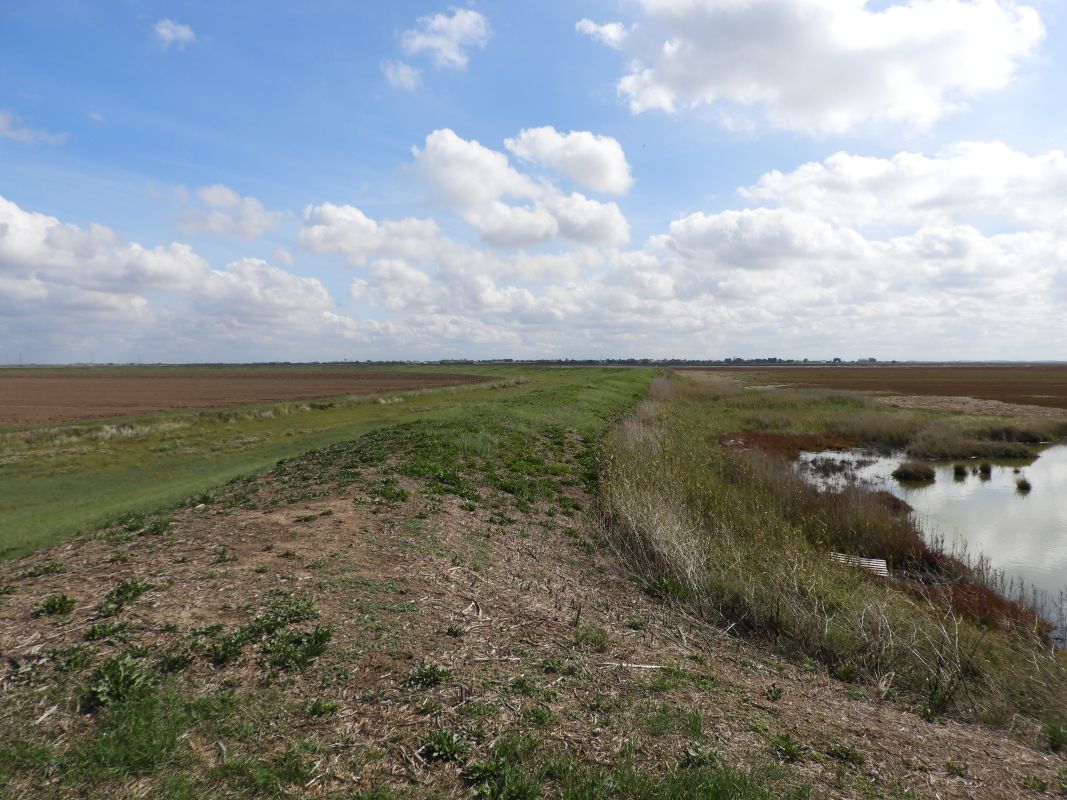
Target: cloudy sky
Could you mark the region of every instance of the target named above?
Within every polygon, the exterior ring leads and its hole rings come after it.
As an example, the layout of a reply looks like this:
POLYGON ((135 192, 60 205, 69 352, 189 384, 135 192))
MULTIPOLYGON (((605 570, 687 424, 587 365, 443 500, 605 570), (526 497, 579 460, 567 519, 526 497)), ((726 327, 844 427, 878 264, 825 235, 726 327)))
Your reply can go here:
POLYGON ((291 360, 455 357, 726 356, 1067 359, 1067 18, 1063 0, 544 0, 540 2, 193 2, 189 0, 0 0, 0 362, 291 360))

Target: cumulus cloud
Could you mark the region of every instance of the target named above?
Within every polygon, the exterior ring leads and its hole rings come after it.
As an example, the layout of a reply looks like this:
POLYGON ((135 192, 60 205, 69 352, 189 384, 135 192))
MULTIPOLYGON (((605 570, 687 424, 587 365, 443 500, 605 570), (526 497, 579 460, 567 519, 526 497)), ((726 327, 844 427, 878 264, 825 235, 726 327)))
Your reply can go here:
POLYGON ((421 71, 417 68, 403 62, 391 60, 387 60, 380 63, 380 68, 388 83, 394 88, 409 91, 417 89, 421 83, 421 71))
POLYGON ((128 241, 103 225, 76 226, 39 212, 27 211, 0 196, 0 339, 47 359, 87 356, 82 347, 105 346, 112 357, 135 342, 142 348, 152 347, 160 358, 220 357, 219 342, 232 342, 232 357, 276 356, 292 346, 330 336, 338 326, 329 293, 318 279, 298 276, 260 260, 242 259, 216 268, 186 244, 178 242, 151 247, 128 241))
POLYGON ((576 23, 576 31, 589 36, 614 49, 620 49, 629 36, 630 32, 622 23, 617 22, 602 24, 598 24, 587 18, 583 18, 576 23))
POLYGON ((666 241, 679 252, 695 258, 710 258, 722 266, 749 269, 779 268, 786 263, 797 268, 804 259, 837 259, 863 256, 865 242, 858 234, 846 229, 838 229, 818 218, 781 209, 758 208, 726 211, 711 215, 699 212, 671 221, 666 241))
POLYGON ((874 6, 867 0, 641 0, 642 18, 633 30, 581 20, 578 30, 625 53, 629 67, 616 86, 634 113, 656 110, 671 112, 713 103, 726 118, 735 118, 737 109, 751 109, 774 126, 816 133, 840 133, 873 122, 887 122, 923 129, 973 96, 1005 87, 1044 37, 1044 27, 1035 7, 1011 0, 910 0, 874 6))
MULTIPOLYGON (((512 167, 505 153, 489 148, 476 141, 463 139, 450 129, 440 129, 428 135, 422 148, 414 148, 415 166, 436 201, 455 211, 477 231, 484 241, 498 247, 526 246, 549 240, 557 235, 584 243, 618 244, 628 239, 629 227, 618 205, 590 199, 579 193, 565 195, 549 180, 536 180, 512 167)), ((534 141, 543 146, 546 155, 575 170, 584 167, 590 178, 620 182, 617 160, 612 162, 614 172, 589 165, 589 160, 569 156, 565 137, 560 137, 562 148, 553 148, 547 137, 528 136, 524 141, 521 136, 508 142, 524 152, 535 152, 534 141)), ((600 154, 605 146, 590 138, 591 145, 600 154)))
POLYGON ((629 225, 620 208, 614 203, 604 203, 590 199, 579 193, 575 192, 568 195, 552 194, 544 200, 545 207, 557 221, 558 229, 561 234, 572 241, 589 244, 620 244, 629 240, 629 225))
POLYGON ((546 165, 562 172, 577 182, 595 191, 622 195, 631 187, 633 180, 622 146, 616 139, 586 131, 574 131, 563 134, 548 126, 522 130, 517 137, 504 140, 506 148, 520 159, 546 165))
POLYGON ((0 138, 31 144, 35 143, 58 144, 64 143, 68 137, 68 133, 51 133, 47 131, 31 128, 22 124, 16 115, 6 109, 0 108, 0 138))
POLYGON ((437 67, 463 70, 468 66, 468 50, 475 48, 484 48, 491 34, 488 22, 484 15, 471 9, 454 9, 448 12, 420 17, 415 28, 404 31, 401 37, 402 48, 409 54, 428 53, 437 67))
MULTIPOLYGON (((0 339, 74 356, 91 340, 121 347, 131 339, 187 359, 233 352, 241 357, 371 357, 649 355, 671 356, 779 355, 860 357, 1059 357, 1059 344, 1067 335, 1067 230, 1062 217, 1064 156, 1056 152, 1031 157, 996 145, 961 144, 938 154, 907 153, 880 160, 846 153, 765 175, 739 191, 748 205, 682 213, 643 243, 624 248, 628 227, 620 209, 517 170, 506 154, 448 131, 433 131, 415 152, 415 169, 440 204, 471 226, 469 241, 432 217, 379 218, 351 204, 320 202, 305 208, 298 239, 306 250, 344 265, 351 275, 349 293, 337 306, 321 280, 292 273, 288 250, 268 262, 246 258, 215 266, 183 242, 143 246, 102 225, 76 226, 0 199, 0 339)), ((243 198, 225 187, 208 187, 200 201, 233 210, 243 198)))
POLYGON ((180 50, 195 41, 197 37, 193 29, 188 25, 180 23, 172 19, 164 18, 156 22, 153 29, 156 39, 164 49, 174 48, 180 50))
POLYGON ((319 205, 306 207, 299 237, 301 244, 313 252, 343 255, 352 265, 361 266, 372 258, 393 257, 419 259, 427 257, 438 249, 442 243, 435 220, 410 218, 379 222, 369 217, 358 208, 350 205, 337 205, 326 202, 319 205))
POLYGON ((412 148, 419 174, 425 179, 436 198, 448 205, 461 210, 477 209, 489 206, 504 195, 514 199, 531 199, 537 197, 541 189, 535 181, 513 169, 504 153, 485 147, 477 141, 463 139, 450 129, 439 129, 427 135, 423 148, 412 148))
POLYGON ((898 226, 975 224, 1002 228, 1067 227, 1067 157, 1059 150, 1030 157, 999 142, 965 142, 951 146, 938 156, 903 151, 890 158, 874 158, 839 152, 822 161, 804 164, 790 172, 769 171, 753 185, 739 190, 745 199, 768 202, 844 225, 879 225, 898 226))
POLYGON ((1056 356, 1051 342, 1067 335, 1067 233, 1059 218, 1060 153, 1032 157, 962 144, 933 157, 914 153, 872 162, 847 154, 785 172, 769 173, 739 193, 753 206, 682 214, 638 248, 618 249, 626 226, 620 210, 522 173, 500 152, 447 131, 436 131, 415 152, 417 169, 441 202, 467 220, 490 248, 457 243, 424 219, 426 235, 412 238, 400 220, 375 220, 355 209, 329 215, 309 214, 302 237, 321 252, 339 254, 357 269, 350 297, 388 314, 388 328, 362 333, 434 352, 501 354, 805 355, 967 357, 1056 356), (952 183, 951 202, 931 195, 924 187, 952 183), (1027 209, 1043 202, 1051 208, 1024 225, 1027 209), (864 200, 869 194, 883 204, 871 207, 864 200), (539 243, 535 252, 510 249, 539 243))
POLYGON ((197 190, 197 197, 203 207, 190 210, 186 213, 183 226, 187 231, 201 231, 250 239, 260 238, 265 232, 279 225, 284 214, 267 210, 256 197, 242 196, 232 189, 222 184, 214 184, 197 190))

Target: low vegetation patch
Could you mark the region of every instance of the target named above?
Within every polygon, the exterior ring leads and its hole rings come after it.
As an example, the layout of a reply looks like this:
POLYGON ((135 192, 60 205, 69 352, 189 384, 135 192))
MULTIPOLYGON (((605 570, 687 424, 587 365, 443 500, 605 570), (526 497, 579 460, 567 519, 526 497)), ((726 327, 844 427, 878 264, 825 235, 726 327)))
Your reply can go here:
POLYGON ((901 464, 893 470, 892 477, 902 482, 931 482, 935 480, 936 474, 934 467, 926 462, 912 460, 901 464))
POLYGON ((711 380, 688 382, 658 378, 652 393, 608 439, 602 462, 601 511, 606 539, 642 579, 706 617, 824 663, 831 673, 848 680, 869 680, 894 689, 930 714, 953 713, 1005 720, 1016 713, 1038 716, 1067 702, 1067 665, 1048 644, 1048 628, 1031 610, 1000 596, 963 563, 928 546, 909 519, 860 488, 822 494, 799 478, 786 459, 750 449, 738 451, 719 430, 754 407, 795 414, 793 425, 826 428, 838 413, 855 420, 863 399, 824 392, 776 390, 747 393, 734 384, 711 380), (889 582, 860 569, 831 562, 830 550, 886 559, 897 571, 889 582))

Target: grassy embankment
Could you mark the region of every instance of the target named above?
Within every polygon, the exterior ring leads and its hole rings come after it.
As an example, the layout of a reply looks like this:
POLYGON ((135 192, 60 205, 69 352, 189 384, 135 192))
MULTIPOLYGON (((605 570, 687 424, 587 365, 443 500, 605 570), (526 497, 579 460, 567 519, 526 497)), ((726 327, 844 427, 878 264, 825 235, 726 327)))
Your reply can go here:
MULTIPOLYGON (((580 506, 572 494, 592 485, 595 442, 647 390, 651 370, 537 370, 522 387, 425 396, 421 417, 282 462, 262 477, 245 477, 189 501, 207 505, 208 512, 184 510, 181 524, 167 513, 125 515, 118 523, 20 566, 2 593, 15 602, 42 580, 57 580, 71 592, 42 597, 8 640, 24 640, 28 625, 46 632, 51 646, 11 654, 0 721, 0 797, 296 797, 304 786, 329 784, 332 771, 324 763, 360 764, 389 749, 385 739, 361 743, 338 715, 343 703, 370 715, 386 683, 354 697, 347 691, 358 660, 401 649, 410 639, 415 603, 384 600, 403 580, 363 577, 346 552, 277 552, 270 536, 254 567, 232 549, 242 537, 225 523, 354 491, 356 505, 399 522, 403 505, 420 507, 404 528, 417 531, 442 510, 442 496, 461 497, 466 510, 484 508, 501 527, 517 522, 510 514, 538 516, 544 526, 573 517, 580 506), (213 624, 191 625, 184 581, 211 586, 232 581, 213 624), (217 516, 222 520, 225 536, 205 541, 188 529, 217 516), (92 603, 81 596, 102 582, 115 585, 92 603), (320 579, 300 585, 291 570, 302 567, 320 579), (243 624, 232 624, 235 602, 243 613, 243 624), (325 727, 336 740, 314 738, 325 727), (63 583, 81 570, 86 580, 63 583), (347 624, 338 630, 338 604, 347 624), (362 611, 353 621, 350 602, 362 611), (115 572, 131 576, 115 583, 115 572)), ((470 722, 461 732, 440 729, 414 744, 420 764, 465 764, 460 785, 484 798, 585 797, 675 798, 766 798, 763 778, 719 764, 713 752, 692 751, 684 769, 641 770, 626 758, 602 768, 516 728, 483 744, 477 760, 470 751, 496 710, 475 703, 460 711, 470 722)), ((401 680, 387 683, 400 697, 383 702, 386 708, 413 708, 434 717, 430 691, 454 681, 448 668, 425 662, 401 680)), ((312 513, 281 534, 306 539, 309 523, 330 521, 312 513)), ((507 690, 544 698, 550 694, 526 677, 507 690)), ((593 657, 604 650, 603 633, 585 626, 574 635, 590 637, 593 657)), ((388 798, 399 796, 384 787, 329 796, 388 798)), ((407 719, 387 739, 407 753, 407 719)), ((552 713, 524 716, 525 728, 546 724, 552 713)), ((366 536, 367 527, 347 531, 348 546, 366 536)), ((219 592, 198 590, 193 606, 219 592)), ((432 786, 415 796, 439 796, 432 786)), ((567 677, 580 672, 559 662, 567 677)), ((455 770, 442 772, 454 784, 455 770)))
POLYGON ((357 437, 377 427, 455 411, 459 405, 522 394, 570 380, 547 370, 533 373, 516 368, 470 368, 464 373, 488 376, 488 383, 344 398, 264 404, 218 410, 148 414, 128 418, 0 432, 0 558, 18 556, 95 527, 125 512, 157 510, 219 485, 236 476, 265 469, 281 459, 357 437))
POLYGON ((1005 723, 1018 713, 1059 727, 1067 699, 1067 662, 1049 646, 1046 628, 1029 609, 1006 600, 986 585, 985 576, 924 542, 907 515, 883 496, 858 489, 821 495, 794 474, 787 459, 796 448, 830 443, 901 447, 922 458, 1032 455, 1034 443, 1065 433, 1053 424, 977 418, 962 418, 890 409, 853 394, 823 390, 749 389, 721 376, 697 376, 687 381, 657 379, 652 395, 609 437, 601 479, 607 538, 650 587, 695 609, 703 616, 822 663, 843 680, 869 682, 912 701, 928 716, 949 712, 1005 723), (891 581, 830 562, 828 550, 887 559, 893 574, 891 581))

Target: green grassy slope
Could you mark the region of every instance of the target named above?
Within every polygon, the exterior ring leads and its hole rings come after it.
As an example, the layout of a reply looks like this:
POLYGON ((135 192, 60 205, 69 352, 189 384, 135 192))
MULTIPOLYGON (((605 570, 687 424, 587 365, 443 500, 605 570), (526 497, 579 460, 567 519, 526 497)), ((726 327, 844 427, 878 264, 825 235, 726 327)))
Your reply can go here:
POLYGON ((621 392, 630 397, 648 382, 651 371, 599 369, 465 368, 464 372, 487 375, 492 383, 389 395, 387 403, 365 398, 350 404, 294 403, 200 414, 178 413, 134 418, 134 430, 122 432, 100 425, 65 426, 36 435, 10 434, 0 438, 0 557, 16 557, 96 526, 128 510, 145 511, 172 504, 238 476, 259 471, 285 458, 362 435, 378 427, 425 418, 444 418, 551 391, 584 391, 606 401, 606 394, 621 392))

